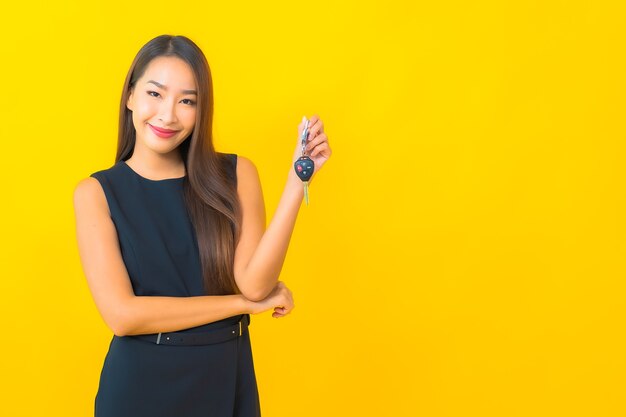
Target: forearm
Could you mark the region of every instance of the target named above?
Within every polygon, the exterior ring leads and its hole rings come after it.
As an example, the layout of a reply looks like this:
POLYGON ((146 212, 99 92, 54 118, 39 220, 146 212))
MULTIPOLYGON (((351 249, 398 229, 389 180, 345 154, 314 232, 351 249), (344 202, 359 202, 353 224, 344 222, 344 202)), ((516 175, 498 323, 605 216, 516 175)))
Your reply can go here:
POLYGON ((302 203, 304 193, 302 183, 291 169, 287 178, 287 182, 276 210, 270 223, 265 231, 242 276, 239 281, 240 288, 245 288, 246 295, 252 300, 258 301, 263 299, 270 293, 277 283, 286 255, 299 210, 302 203))
POLYGON ((145 334, 163 332, 171 332, 202 325, 236 315, 248 313, 249 301, 241 295, 226 295, 222 296, 204 296, 182 297, 156 296, 133 296, 125 302, 121 316, 118 320, 118 325, 114 332, 118 335, 126 335, 145 334))

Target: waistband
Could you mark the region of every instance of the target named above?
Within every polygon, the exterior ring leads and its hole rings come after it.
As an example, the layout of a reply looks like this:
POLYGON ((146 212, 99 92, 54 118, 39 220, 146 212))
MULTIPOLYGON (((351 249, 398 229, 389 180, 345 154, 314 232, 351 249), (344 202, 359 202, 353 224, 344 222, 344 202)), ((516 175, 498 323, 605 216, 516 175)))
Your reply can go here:
POLYGON ((250 314, 244 314, 241 320, 235 324, 223 328, 202 332, 193 333, 189 332, 171 332, 150 334, 132 335, 129 336, 137 339, 144 340, 157 344, 166 345, 189 346, 194 345, 206 345, 210 344, 221 343, 241 336, 248 331, 248 327, 250 322, 250 314))

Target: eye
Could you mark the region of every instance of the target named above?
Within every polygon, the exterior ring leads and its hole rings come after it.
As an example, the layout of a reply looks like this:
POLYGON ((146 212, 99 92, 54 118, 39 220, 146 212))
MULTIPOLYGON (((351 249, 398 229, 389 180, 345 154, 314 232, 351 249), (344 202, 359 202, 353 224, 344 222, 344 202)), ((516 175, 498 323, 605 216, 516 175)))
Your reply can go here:
MULTIPOLYGON (((147 91, 147 94, 153 97, 157 97, 159 94, 158 92, 152 91, 147 91), (152 95, 155 94, 157 95, 152 95)), ((190 99, 183 99, 183 101, 186 100, 189 102, 188 105, 193 106, 197 103, 196 102, 190 99)))

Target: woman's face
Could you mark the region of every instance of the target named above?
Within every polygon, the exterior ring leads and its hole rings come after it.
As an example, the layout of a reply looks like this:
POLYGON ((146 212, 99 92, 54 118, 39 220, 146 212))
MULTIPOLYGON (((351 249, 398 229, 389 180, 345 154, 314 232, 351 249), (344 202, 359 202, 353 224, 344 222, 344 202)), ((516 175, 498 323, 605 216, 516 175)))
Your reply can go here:
POLYGON ((136 146, 146 147, 143 151, 150 151, 162 154, 168 153, 175 149, 190 135, 194 128, 196 115, 197 89, 193 72, 186 62, 176 57, 157 57, 150 62, 143 75, 136 83, 127 101, 127 108, 132 111, 133 124, 136 130, 136 146), (159 136, 158 129, 163 129, 176 131, 170 136, 164 137, 162 132, 159 136))

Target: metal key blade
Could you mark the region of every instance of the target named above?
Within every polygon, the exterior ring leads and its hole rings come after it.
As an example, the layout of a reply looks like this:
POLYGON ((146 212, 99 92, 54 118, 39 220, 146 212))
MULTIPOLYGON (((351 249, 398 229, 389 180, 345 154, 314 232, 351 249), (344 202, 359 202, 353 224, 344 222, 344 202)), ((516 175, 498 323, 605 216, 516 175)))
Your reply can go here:
POLYGON ((304 186, 304 194, 305 202, 308 207, 309 203, 308 188, 308 181, 304 181, 306 182, 303 182, 304 186))

